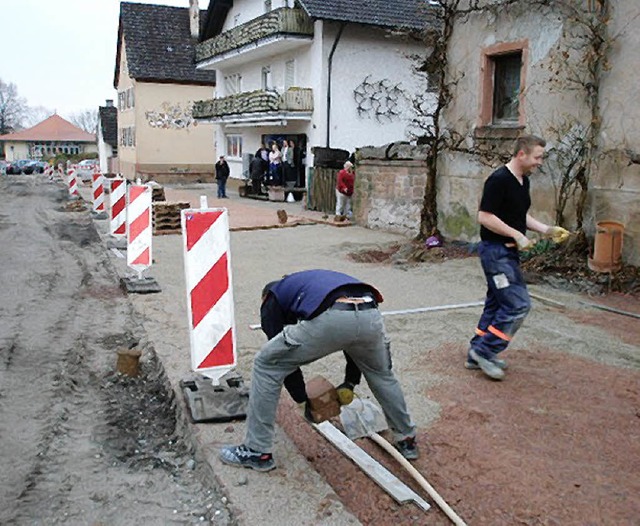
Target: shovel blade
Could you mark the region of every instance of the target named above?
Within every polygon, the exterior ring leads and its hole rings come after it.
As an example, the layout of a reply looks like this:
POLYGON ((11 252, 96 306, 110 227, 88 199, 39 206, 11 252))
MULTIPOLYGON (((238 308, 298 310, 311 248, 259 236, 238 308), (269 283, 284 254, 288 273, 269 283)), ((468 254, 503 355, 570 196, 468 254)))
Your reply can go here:
POLYGON ((381 409, 373 401, 357 398, 351 404, 341 407, 340 418, 344 432, 347 436, 353 440, 360 438, 369 436, 375 433, 380 433, 388 428, 385 416, 381 409))

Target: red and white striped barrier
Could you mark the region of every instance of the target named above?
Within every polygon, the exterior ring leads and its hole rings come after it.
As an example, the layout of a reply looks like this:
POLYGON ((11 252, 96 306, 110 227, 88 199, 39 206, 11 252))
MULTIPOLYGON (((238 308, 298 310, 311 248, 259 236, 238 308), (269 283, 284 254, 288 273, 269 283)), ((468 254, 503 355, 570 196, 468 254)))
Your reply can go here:
POLYGON ((115 178, 111 180, 110 207, 110 232, 113 237, 121 237, 126 235, 126 181, 121 178, 115 178))
POLYGON ((152 190, 150 186, 144 185, 130 185, 128 193, 128 201, 126 217, 127 235, 127 265, 138 273, 138 278, 142 280, 142 272, 151 266, 152 260, 152 222, 151 211, 152 201, 152 190))
POLYGON ((73 197, 79 197, 78 187, 77 183, 76 170, 71 167, 67 172, 67 182, 69 191, 69 195, 73 197))
POLYGON ((214 384, 218 384, 221 377, 236 366, 236 337, 229 243, 229 230, 228 211, 223 208, 207 209, 205 203, 202 209, 189 209, 181 211, 181 217, 190 335, 192 370, 212 379, 214 384))
POLYGON ((96 213, 101 213, 105 212, 105 208, 104 199, 105 195, 104 188, 104 176, 96 169, 92 176, 93 211, 96 213))

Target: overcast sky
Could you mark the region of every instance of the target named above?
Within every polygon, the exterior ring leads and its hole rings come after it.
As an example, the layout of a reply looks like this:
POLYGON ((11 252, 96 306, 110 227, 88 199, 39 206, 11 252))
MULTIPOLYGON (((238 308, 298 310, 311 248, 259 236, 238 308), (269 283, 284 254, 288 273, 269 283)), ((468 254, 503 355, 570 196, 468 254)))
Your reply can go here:
MULTIPOLYGON (((120 1, 116 0, 0 0, 0 44, 2 48, 0 55, 0 80, 16 85, 19 96, 24 97, 30 107, 43 106, 67 118, 72 114, 104 105, 106 99, 116 99, 113 83, 120 1)), ((188 7, 190 0, 161 0, 149 1, 131 0, 137 3, 157 4, 188 7)), ((210 0, 199 0, 200 9, 207 9, 210 0)))

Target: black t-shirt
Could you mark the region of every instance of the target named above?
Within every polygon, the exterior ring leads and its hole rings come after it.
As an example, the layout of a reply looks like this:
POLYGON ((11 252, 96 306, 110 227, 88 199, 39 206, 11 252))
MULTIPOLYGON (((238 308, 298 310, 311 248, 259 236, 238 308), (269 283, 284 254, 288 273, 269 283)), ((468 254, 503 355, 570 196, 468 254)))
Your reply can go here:
MULTIPOLYGON (((522 185, 506 166, 502 166, 491 174, 485 182, 479 210, 496 216, 508 225, 526 235, 526 216, 531 203, 529 189, 530 185, 528 176, 524 176, 522 185)), ((493 232, 481 225, 480 238, 485 241, 494 241, 506 243, 512 243, 514 239, 493 232)))

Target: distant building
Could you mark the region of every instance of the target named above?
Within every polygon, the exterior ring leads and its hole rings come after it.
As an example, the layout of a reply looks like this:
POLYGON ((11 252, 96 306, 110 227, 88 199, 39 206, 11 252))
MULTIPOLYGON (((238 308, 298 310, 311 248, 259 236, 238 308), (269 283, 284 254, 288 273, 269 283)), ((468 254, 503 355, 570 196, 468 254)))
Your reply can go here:
POLYGON ((159 182, 213 180, 215 153, 213 125, 196 122, 192 116, 193 101, 213 97, 215 87, 215 72, 195 70, 195 49, 200 29, 200 20, 206 13, 199 10, 197 2, 191 1, 189 8, 184 8, 124 2, 121 3, 114 81, 114 86, 118 93, 117 112, 119 171, 127 178, 153 179, 159 182))
POLYGON ((115 174, 119 172, 118 165, 118 144, 117 121, 117 109, 113 104, 113 100, 108 99, 105 106, 99 107, 98 114, 98 121, 97 138, 100 167, 102 173, 109 174, 115 174))
POLYGON ((33 127, 13 133, 0 136, 0 142, 4 142, 4 151, 6 160, 11 161, 22 159, 50 158, 59 153, 72 155, 77 154, 97 152, 96 136, 81 129, 56 114, 54 114, 33 127))

